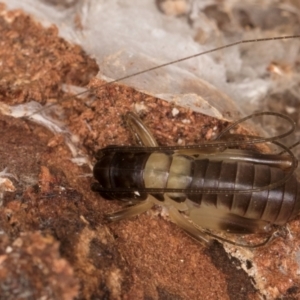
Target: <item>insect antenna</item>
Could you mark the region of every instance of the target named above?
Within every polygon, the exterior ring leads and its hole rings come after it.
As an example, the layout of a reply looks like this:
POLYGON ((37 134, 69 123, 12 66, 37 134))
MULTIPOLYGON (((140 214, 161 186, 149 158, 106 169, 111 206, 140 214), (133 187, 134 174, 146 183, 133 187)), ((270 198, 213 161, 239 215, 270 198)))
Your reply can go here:
POLYGON ((101 88, 121 81, 127 79, 135 77, 140 75, 146 73, 168 66, 194 58, 198 57, 224 49, 233 47, 241 44, 261 42, 280 40, 294 39, 300 37, 300 35, 294 35, 290 36, 285 36, 266 38, 254 39, 242 40, 212 49, 208 50, 198 53, 179 59, 171 61, 143 70, 124 76, 106 83, 95 88, 91 88, 87 91, 81 92, 75 95, 70 96, 63 99, 58 103, 53 103, 40 109, 25 117, 25 118, 29 118, 33 115, 39 113, 52 107, 60 103, 73 99, 76 97, 81 96, 88 93, 91 93, 101 88))
MULTIPOLYGON (((282 134, 277 135, 272 137, 263 137, 251 135, 242 135, 243 138, 247 138, 251 139, 249 141, 245 141, 245 143, 249 144, 254 143, 261 143, 270 142, 281 139, 289 135, 295 131, 296 125, 296 124, 292 118, 286 115, 279 113, 266 111, 264 112, 260 112, 254 113, 239 120, 233 123, 227 127, 222 131, 220 133, 216 138, 216 140, 218 140, 232 129, 238 125, 246 121, 255 117, 266 115, 275 116, 285 120, 291 125, 291 128, 287 131, 282 134)), ((237 135, 231 134, 230 135, 231 137, 235 137, 237 135)))
POLYGON ((275 231, 271 234, 265 239, 261 242, 255 244, 239 243, 233 241, 222 237, 214 234, 208 231, 204 230, 203 232, 209 236, 219 241, 228 243, 229 244, 240 247, 249 248, 253 249, 261 247, 266 245, 270 242, 275 238, 277 237, 277 231, 275 231))
MULTIPOLYGON (((286 147, 290 150, 298 146, 299 144, 300 146, 300 141, 295 142, 297 143, 291 144, 293 145, 286 147)), ((286 150, 284 150, 279 153, 280 155, 286 153, 286 150)))
MULTIPOLYGON (((242 144, 256 144, 269 142, 271 143, 285 137, 289 135, 295 131, 296 125, 292 118, 286 115, 280 113, 265 111, 267 112, 260 112, 252 114, 237 121, 233 123, 222 131, 215 140, 209 141, 202 144, 179 146, 158 146, 154 147, 134 146, 123 146, 122 151, 126 150, 130 150, 132 152, 138 152, 142 151, 146 152, 161 151, 173 151, 180 150, 205 149, 211 146, 222 149, 224 148, 240 146, 242 140, 233 138, 224 140, 219 138, 224 135, 228 132, 233 128, 249 119, 259 116, 266 115, 275 116, 287 121, 291 128, 285 132, 281 134, 270 137, 264 137, 252 135, 238 135, 230 134, 231 137, 245 137, 249 140, 244 140, 242 144)), ((100 151, 116 151, 120 150, 120 146, 111 146, 108 148, 104 148, 100 151)), ((285 149, 285 146, 281 145, 280 147, 285 149)))

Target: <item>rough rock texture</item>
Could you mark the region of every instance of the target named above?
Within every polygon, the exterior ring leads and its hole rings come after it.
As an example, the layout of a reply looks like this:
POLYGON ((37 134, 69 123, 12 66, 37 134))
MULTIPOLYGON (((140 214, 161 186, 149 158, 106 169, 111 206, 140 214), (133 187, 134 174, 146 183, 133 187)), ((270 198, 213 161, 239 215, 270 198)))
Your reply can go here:
MULTIPOLYGON (((181 230, 161 216, 154 210, 129 220, 108 225, 104 220, 104 214, 120 208, 119 203, 106 201, 89 189, 93 179, 88 176, 91 172, 88 166, 77 166, 71 160, 72 156, 62 137, 55 136, 47 129, 30 121, 0 115, 1 152, 0 159, 0 170, 5 169, 19 179, 10 178, 16 190, 12 193, 6 193, 0 211, 0 295, 7 299, 35 298, 54 299, 174 299, 258 299, 258 293, 236 259, 230 259, 220 244, 216 242, 209 247, 204 247, 186 236, 181 230)), ((121 85, 104 86, 96 79, 89 86, 102 87, 86 98, 72 99, 62 91, 61 84, 84 85, 93 77, 98 69, 94 61, 89 58, 76 46, 70 45, 58 37, 55 27, 44 29, 20 11, 8 12, 2 7, 0 13, 0 44, 0 58, 2 62, 0 73, 0 101, 10 105, 25 103, 34 100, 44 104, 59 102, 65 113, 57 115, 78 138, 81 150, 92 162, 96 150, 110 144, 128 144, 134 142, 125 127, 122 117, 126 111, 134 109, 138 110, 146 124, 151 128, 159 143, 171 145, 194 143, 210 139, 226 125, 216 120, 175 107, 121 85)), ((282 255, 290 255, 283 252, 285 240, 281 238, 269 248, 262 249, 247 255, 252 258, 260 272, 271 272, 275 280, 267 284, 277 287, 283 295, 298 295, 299 281, 294 277, 290 283, 286 281, 291 270, 284 269, 283 278, 277 277, 278 271, 273 263, 274 255, 283 263, 282 255), (273 249, 270 255, 268 249, 273 249)), ((247 261, 247 269, 253 269, 252 262, 247 261)), ((296 227, 299 221, 295 221, 290 225, 296 227)))

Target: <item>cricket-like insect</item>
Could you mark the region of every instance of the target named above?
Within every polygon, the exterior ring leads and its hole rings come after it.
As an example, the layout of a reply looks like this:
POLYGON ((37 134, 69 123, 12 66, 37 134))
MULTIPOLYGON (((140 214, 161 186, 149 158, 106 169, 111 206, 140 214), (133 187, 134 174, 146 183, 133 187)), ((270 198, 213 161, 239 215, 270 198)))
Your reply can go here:
POLYGON ((163 206, 168 212, 170 219, 196 240, 209 243, 211 237, 229 241, 200 228, 217 230, 240 234, 270 232, 271 225, 284 225, 298 214, 300 210, 300 184, 293 172, 297 167, 297 160, 289 149, 281 144, 277 140, 290 134, 295 128, 294 122, 287 116, 270 112, 263 112, 251 115, 236 122, 221 132, 216 140, 197 145, 185 146, 159 147, 155 139, 149 130, 135 114, 129 112, 126 116, 127 124, 142 147, 110 146, 99 150, 96 157, 98 161, 94 167, 94 177, 99 181, 92 186, 93 190, 99 192, 104 198, 128 201, 135 204, 130 207, 106 216, 111 222, 139 214, 148 210, 156 204, 163 206), (247 136, 245 141, 241 141, 240 136, 228 134, 229 130, 238 124, 248 119, 260 115, 273 115, 288 121, 292 128, 283 134, 269 138, 254 136, 247 136), (253 144, 269 142, 282 148, 283 152, 276 154, 266 154, 236 149, 239 144, 253 144), (227 133, 227 138, 221 138, 227 133))
MULTIPOLYGON (((134 205, 124 210, 108 215, 108 219, 113 221, 139 214, 158 204, 167 209, 170 219, 194 238, 203 242, 208 242, 213 238, 229 241, 208 231, 217 230, 244 234, 251 233, 270 232, 271 225, 284 225, 298 214, 300 210, 300 186, 294 173, 297 166, 297 161, 290 149, 278 142, 279 139, 292 133, 295 127, 294 122, 288 117, 277 113, 265 112, 251 115, 236 122, 223 131, 216 140, 198 145, 179 147, 159 147, 150 131, 134 113, 127 113, 126 118, 128 125, 141 146, 133 147, 109 146, 98 151, 96 158, 98 160, 93 170, 95 179, 99 182, 93 185, 92 189, 100 193, 104 198, 111 199, 125 200, 134 205), (229 130, 241 122, 259 115, 274 115, 289 122, 292 128, 284 134, 269 138, 254 136, 246 136, 242 142, 240 136, 228 134, 229 130), (278 154, 265 154, 237 149, 240 144, 253 144, 271 142, 284 150, 278 154)), ((192 58, 238 45, 239 44, 296 38, 300 36, 286 36, 280 37, 240 41, 164 64, 126 76, 105 84, 110 84, 192 58)), ((251 247, 264 245, 268 239, 264 242, 254 245, 245 245, 251 247)))

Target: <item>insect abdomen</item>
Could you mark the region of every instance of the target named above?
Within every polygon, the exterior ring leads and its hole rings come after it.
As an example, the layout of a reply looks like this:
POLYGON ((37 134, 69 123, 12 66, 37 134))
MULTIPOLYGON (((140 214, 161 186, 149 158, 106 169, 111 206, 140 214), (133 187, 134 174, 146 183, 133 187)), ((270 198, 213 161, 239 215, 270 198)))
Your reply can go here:
POLYGON ((220 161, 196 160, 194 166, 193 180, 189 188, 196 189, 206 188, 204 189, 219 190, 228 189, 229 193, 217 194, 187 194, 187 197, 197 205, 215 206, 218 209, 226 210, 230 213, 243 217, 251 219, 262 220, 275 224, 281 225, 286 223, 296 215, 299 211, 300 200, 298 195, 300 188, 295 175, 283 185, 271 190, 268 189, 256 192, 242 193, 230 193, 230 190, 250 190, 256 188, 263 187, 276 182, 284 177, 285 173, 281 169, 272 167, 266 165, 243 162, 231 161, 220 161))

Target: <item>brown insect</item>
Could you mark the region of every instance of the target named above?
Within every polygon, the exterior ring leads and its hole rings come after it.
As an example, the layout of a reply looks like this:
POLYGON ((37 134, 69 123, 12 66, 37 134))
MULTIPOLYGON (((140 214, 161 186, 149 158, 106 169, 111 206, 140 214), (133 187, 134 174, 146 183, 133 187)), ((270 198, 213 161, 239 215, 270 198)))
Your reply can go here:
MULTIPOLYGON (((300 184, 293 172, 297 167, 297 160, 289 149, 277 141, 294 131, 295 124, 289 117, 276 113, 264 112, 251 115, 236 122, 221 132, 216 140, 197 145, 164 147, 159 147, 150 131, 134 113, 127 113, 126 118, 127 123, 137 140, 143 146, 109 146, 98 151, 93 172, 98 182, 93 185, 92 190, 99 192, 105 199, 116 199, 130 202, 133 206, 106 216, 110 221, 114 221, 133 216, 144 212, 157 204, 164 207, 168 212, 170 219, 191 236, 199 241, 207 243, 213 238, 229 241, 208 231, 217 230, 233 233, 245 234, 254 233, 270 233, 272 225, 284 225, 298 214, 300 210, 300 184), (273 115, 288 121, 292 128, 283 134, 269 138, 254 136, 247 136, 245 141, 241 141, 240 136, 228 134, 229 130, 241 122, 259 115, 273 115), (237 149, 240 144, 253 144, 270 142, 282 148, 284 152, 277 154, 267 154, 237 149)), ((264 245, 269 239, 262 243, 244 246, 255 247, 264 245)))
MULTIPOLYGON (((114 221, 142 213, 157 204, 166 208, 172 221, 194 238, 203 242, 208 242, 213 238, 230 241, 214 234, 209 230, 217 230, 234 233, 270 233, 272 225, 284 225, 298 214, 300 209, 300 200, 298 196, 299 184, 294 173, 297 166, 297 160, 289 148, 279 143, 277 140, 294 132, 295 124, 289 117, 280 114, 269 112, 263 112, 246 117, 236 122, 223 131, 216 140, 197 145, 193 145, 181 147, 159 147, 155 139, 150 131, 134 113, 127 113, 126 118, 128 125, 141 146, 135 147, 110 146, 99 150, 96 157, 98 161, 94 167, 94 176, 98 182, 93 185, 93 190, 99 192, 104 198, 128 201, 132 206, 124 210, 107 215, 108 220, 114 221), (241 136, 228 134, 229 130, 241 122, 259 115, 274 115, 289 122, 292 128, 284 134, 269 138, 254 136, 246 136, 246 140, 241 141, 241 136), (270 142, 285 150, 279 154, 265 154, 237 149, 240 144, 252 144, 270 142)), ((300 36, 286 36, 280 37, 240 41, 167 63, 120 78, 106 84, 110 84, 192 58, 235 46, 239 44, 296 38, 300 36)), ((253 247, 264 245, 269 238, 262 243, 245 246, 253 247)))

